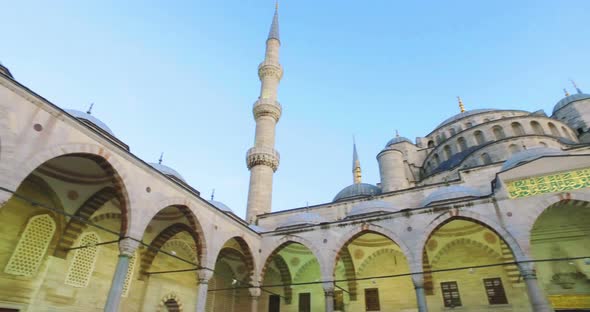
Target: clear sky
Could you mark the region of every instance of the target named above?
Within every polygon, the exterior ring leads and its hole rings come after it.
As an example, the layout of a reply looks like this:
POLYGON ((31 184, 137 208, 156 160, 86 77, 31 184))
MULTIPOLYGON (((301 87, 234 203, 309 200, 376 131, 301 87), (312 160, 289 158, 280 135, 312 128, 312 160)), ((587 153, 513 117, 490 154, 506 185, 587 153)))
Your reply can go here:
MULTIPOLYGON (((280 5, 281 61, 285 71, 278 95, 284 111, 277 128, 277 149, 281 154, 281 166, 275 175, 273 206, 274 211, 328 202, 342 188, 352 183, 351 161, 353 133, 356 137, 365 183, 379 183, 376 155, 397 130, 410 139, 428 134, 440 121, 459 112, 455 96, 461 95, 467 109, 481 108, 542 109, 550 114, 553 106, 563 95, 562 87, 571 90, 570 77, 590 93, 590 27, 588 23, 590 0, 472 1, 339 1, 283 0, 280 5)), ((264 46, 274 8, 273 0, 249 0, 197 1, 5 1, 2 5, 0 59, 12 72, 16 79, 62 108, 87 109, 90 102, 96 102, 92 115, 107 123, 119 138, 130 146, 132 153, 149 162, 155 162, 163 150, 165 164, 176 169, 207 199, 215 187, 217 200, 225 202, 242 218, 245 214, 249 173, 245 164, 245 153, 253 143, 255 124, 250 110, 260 91, 256 68, 264 55, 264 46)))

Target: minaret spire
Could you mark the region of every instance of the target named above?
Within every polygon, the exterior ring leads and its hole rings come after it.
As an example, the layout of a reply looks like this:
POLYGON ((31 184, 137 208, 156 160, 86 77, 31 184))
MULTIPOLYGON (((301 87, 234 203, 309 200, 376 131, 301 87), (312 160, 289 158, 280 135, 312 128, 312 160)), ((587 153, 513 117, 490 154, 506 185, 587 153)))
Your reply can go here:
POLYGON ((574 80, 570 79, 571 82, 576 90, 578 94, 582 94, 583 93, 577 85, 574 80))
POLYGON ((354 184, 360 184, 362 181, 362 174, 361 170, 360 161, 358 157, 358 155, 356 147, 356 143, 353 136, 353 167, 352 165, 353 180, 354 184))
POLYGON ((277 3, 266 45, 265 58, 258 68, 258 73, 261 83, 261 89, 259 98, 254 104, 253 113, 256 124, 254 147, 248 150, 246 157, 247 166, 250 171, 250 178, 246 218, 246 222, 255 223, 257 215, 271 212, 273 175, 279 165, 279 153, 274 149, 275 143, 275 129, 282 112, 281 106, 277 99, 278 87, 283 74, 283 69, 279 62, 279 51, 280 45, 278 7, 277 3))

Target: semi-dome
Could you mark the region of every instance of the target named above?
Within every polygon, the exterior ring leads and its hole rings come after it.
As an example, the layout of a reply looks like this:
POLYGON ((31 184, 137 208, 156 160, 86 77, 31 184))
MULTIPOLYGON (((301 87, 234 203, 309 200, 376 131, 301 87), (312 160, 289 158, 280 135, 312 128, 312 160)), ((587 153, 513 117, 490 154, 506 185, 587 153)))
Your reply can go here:
POLYGON ((113 136, 114 136, 114 134, 110 128, 103 122, 89 113, 76 110, 72 109, 67 109, 66 112, 74 117, 78 119, 80 119, 84 122, 88 122, 101 129, 113 136))
POLYGON ((184 178, 175 170, 167 166, 163 165, 159 163, 149 163, 152 167, 156 169, 162 173, 166 175, 177 179, 183 182, 186 182, 184 178))
POLYGON ((381 189, 377 186, 365 183, 355 183, 344 188, 335 196, 333 200, 334 202, 349 198, 360 196, 371 196, 381 194, 381 189))
POLYGON ((422 206, 427 206, 434 202, 452 199, 456 198, 471 197, 480 197, 484 195, 478 190, 474 188, 457 185, 452 186, 448 186, 433 192, 425 198, 422 202, 422 206))
POLYGON ((577 101, 586 100, 590 99, 590 95, 588 94, 582 93, 581 91, 578 93, 572 94, 568 96, 564 97, 564 98, 557 102, 553 109, 553 114, 554 114, 559 110, 569 104, 577 101))
POLYGON ((290 216, 283 222, 278 225, 277 228, 289 227, 307 225, 314 225, 326 222, 329 222, 325 218, 316 213, 306 212, 300 212, 302 213, 297 213, 290 216))
POLYGON ((506 160, 502 166, 501 170, 507 170, 514 167, 518 166, 520 164, 534 160, 539 158, 543 156, 554 155, 561 155, 566 154, 561 150, 553 148, 541 147, 537 148, 533 148, 521 151, 515 154, 506 160))
POLYGON ((225 212, 234 213, 233 210, 223 203, 218 201, 212 200, 208 200, 208 202, 217 208, 225 212))
POLYGON ((354 205, 348 213, 347 216, 350 217, 367 214, 371 213, 384 212, 394 212, 400 209, 396 209, 392 203, 378 200, 372 200, 370 201, 365 201, 354 205))
POLYGON ((437 127, 437 129, 451 123, 461 119, 464 118, 474 115, 482 113, 497 111, 497 109, 474 109, 457 114, 445 120, 440 124, 437 127))
POLYGON ((411 144, 413 143, 408 139, 408 138, 400 136, 397 136, 395 137, 389 141, 387 143, 385 147, 388 147, 394 144, 400 143, 403 142, 407 142, 411 144))

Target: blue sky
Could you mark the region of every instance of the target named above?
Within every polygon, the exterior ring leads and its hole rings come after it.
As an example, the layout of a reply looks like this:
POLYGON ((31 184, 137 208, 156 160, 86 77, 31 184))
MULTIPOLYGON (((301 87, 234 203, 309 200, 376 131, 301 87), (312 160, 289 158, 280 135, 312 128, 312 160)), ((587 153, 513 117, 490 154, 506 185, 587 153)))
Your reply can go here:
MULTIPOLYGON (((590 1, 579 0, 491 1, 282 1, 280 5, 281 62, 286 71, 278 94, 284 110, 277 128, 277 149, 281 154, 281 165, 275 176, 273 206, 274 211, 328 202, 342 188, 351 183, 352 134, 356 135, 364 182, 379 183, 376 155, 397 130, 412 139, 429 133, 439 122, 459 112, 455 96, 461 95, 467 109, 484 108, 544 109, 548 114, 562 95, 564 86, 573 91, 568 79, 573 78, 583 90, 590 90, 590 28, 587 23, 590 1)), ((256 69, 263 57, 264 45, 274 8, 273 0, 194 1, 10 1, 3 4, 1 62, 10 68, 16 79, 62 108, 86 109, 91 101, 96 103, 92 114, 105 122, 135 155, 147 161, 156 161, 161 151, 165 152, 164 163, 178 170, 206 199, 215 187, 216 199, 224 202, 244 217, 249 175, 245 165, 245 152, 253 144, 254 128, 251 107, 260 90, 256 69)))

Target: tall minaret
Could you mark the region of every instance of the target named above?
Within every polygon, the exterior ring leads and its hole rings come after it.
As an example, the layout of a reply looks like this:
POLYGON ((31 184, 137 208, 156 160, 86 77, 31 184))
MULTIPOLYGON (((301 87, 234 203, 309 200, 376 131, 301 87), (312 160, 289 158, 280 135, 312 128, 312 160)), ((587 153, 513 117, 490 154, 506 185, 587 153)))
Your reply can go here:
POLYGON ((246 218, 247 222, 254 223, 257 215, 271 212, 273 175, 279 165, 279 153, 274 149, 275 141, 275 127, 281 115, 281 106, 277 99, 277 90, 284 71, 279 63, 279 50, 280 46, 278 12, 278 2, 266 44, 265 60, 258 66, 258 74, 261 81, 261 90, 260 95, 253 107, 253 113, 256 124, 256 129, 254 147, 248 150, 246 158, 247 166, 250 171, 250 178, 246 218))

